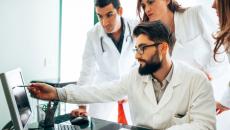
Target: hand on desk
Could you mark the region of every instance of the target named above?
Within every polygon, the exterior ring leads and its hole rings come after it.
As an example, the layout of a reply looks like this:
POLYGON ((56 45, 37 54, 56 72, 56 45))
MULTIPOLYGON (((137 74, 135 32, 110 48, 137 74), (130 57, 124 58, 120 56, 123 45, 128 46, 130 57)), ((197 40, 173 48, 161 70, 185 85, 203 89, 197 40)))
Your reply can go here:
POLYGON ((76 109, 72 110, 70 114, 72 114, 70 115, 76 117, 79 116, 87 116, 88 114, 86 108, 86 106, 85 105, 81 105, 80 104, 79 109, 76 109))
POLYGON ((29 91, 32 95, 33 96, 39 99, 46 100, 58 100, 58 97, 56 89, 54 87, 47 84, 41 83, 32 83, 28 88, 29 91))
POLYGON ((127 103, 128 101, 128 99, 122 99, 117 102, 120 104, 127 103))

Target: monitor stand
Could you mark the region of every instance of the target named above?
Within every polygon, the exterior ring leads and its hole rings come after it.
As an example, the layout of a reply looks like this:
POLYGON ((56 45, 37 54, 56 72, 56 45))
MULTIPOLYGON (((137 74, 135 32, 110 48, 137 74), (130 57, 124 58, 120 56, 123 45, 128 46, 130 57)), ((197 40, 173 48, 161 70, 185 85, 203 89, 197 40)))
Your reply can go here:
POLYGON ((54 125, 54 115, 57 108, 59 102, 57 101, 49 101, 47 109, 45 111, 45 120, 43 120, 39 122, 39 126, 44 127, 42 128, 47 128, 55 126, 54 125))

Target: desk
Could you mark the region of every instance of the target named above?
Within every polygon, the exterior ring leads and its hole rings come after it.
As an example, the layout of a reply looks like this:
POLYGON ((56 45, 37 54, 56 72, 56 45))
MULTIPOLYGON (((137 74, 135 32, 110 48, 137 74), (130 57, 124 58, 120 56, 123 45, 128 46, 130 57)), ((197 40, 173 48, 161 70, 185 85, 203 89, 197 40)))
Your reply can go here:
MULTIPOLYGON (((28 128, 32 128, 28 130, 53 130, 52 126, 55 124, 71 125, 70 121, 71 117, 69 114, 60 115, 59 111, 58 114, 56 110, 57 106, 57 101, 52 102, 55 104, 48 107, 46 113, 45 122, 44 120, 39 122, 40 125, 38 127, 37 122, 35 126, 30 127, 28 128), (44 128, 44 126, 48 127, 49 128, 44 128), (56 111, 56 114, 55 112, 56 111)), ((80 125, 81 130, 122 130, 121 128, 125 128, 124 130, 151 130, 151 129, 140 127, 125 125, 120 124, 113 122, 99 119, 95 118, 90 118, 89 116, 89 122, 88 124, 84 124, 80 125)))
MULTIPOLYGON (((151 130, 147 128, 138 127, 134 126, 124 125, 113 122, 100 119, 94 118, 89 118, 90 122, 88 125, 89 126, 79 126, 83 129, 81 130, 118 130, 122 128, 126 128, 132 130, 151 130)), ((60 123, 62 122, 58 122, 58 118, 60 119, 61 116, 55 118, 55 123, 60 123)), ((66 118, 67 120, 69 119, 67 118, 66 118)))
MULTIPOLYGON (((126 125, 122 125, 117 123, 104 120, 94 118, 90 118, 90 123, 86 126, 80 126, 82 130, 120 130, 122 128, 126 128, 128 130, 151 130, 151 129, 139 127, 132 126, 126 125)), ((56 115, 59 115, 55 117, 54 116, 54 120, 50 122, 54 122, 56 124, 65 123, 70 120, 70 116, 68 114, 62 115, 60 115, 60 109, 57 114, 56 108, 54 109, 54 113, 56 111, 56 115)), ((55 87, 62 87, 69 84, 76 84, 76 82, 60 83, 59 81, 53 80, 55 81, 32 81, 32 83, 39 82, 41 82, 46 83, 55 87)), ((55 114, 52 112, 46 112, 46 114, 54 115, 55 114)), ((45 129, 41 127, 37 128, 35 129, 45 129)), ((49 117, 49 119, 53 119, 53 115, 52 117, 49 117)), ((52 128, 48 128, 47 130, 52 130, 52 128)), ((57 104, 55 104, 54 107, 56 107, 57 107, 57 104)), ((70 121, 69 124, 70 126, 70 121)))
MULTIPOLYGON (((122 125, 117 123, 108 121, 95 118, 90 118, 90 121, 88 125, 82 125, 80 126, 81 130, 120 130, 121 128, 125 128, 125 130, 127 129, 128 130, 151 130, 151 129, 139 127, 126 125, 122 125)), ((55 124, 58 124, 62 123, 66 125, 67 124, 69 119, 68 120, 69 115, 67 114, 63 115, 61 115, 54 118, 55 120, 55 124)), ((47 130, 51 130, 54 128, 47 128, 47 130)), ((44 128, 41 127, 37 129, 39 129, 39 130, 44 128)), ((46 130, 45 127, 44 129, 46 130)), ((69 124, 70 126, 70 123, 69 124)))

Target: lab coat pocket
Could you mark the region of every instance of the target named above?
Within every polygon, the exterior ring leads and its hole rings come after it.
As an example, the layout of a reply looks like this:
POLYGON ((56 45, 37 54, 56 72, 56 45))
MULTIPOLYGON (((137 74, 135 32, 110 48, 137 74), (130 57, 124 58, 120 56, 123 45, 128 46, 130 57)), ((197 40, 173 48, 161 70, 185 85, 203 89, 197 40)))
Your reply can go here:
POLYGON ((101 57, 102 62, 107 65, 112 65, 110 64, 111 62, 112 57, 113 59, 112 54, 111 56, 108 52, 104 52, 101 57))
POLYGON ((98 55, 98 56, 97 60, 99 65, 97 66, 101 69, 99 70, 105 74, 114 74, 113 70, 114 72, 115 70, 113 69, 117 69, 118 68, 111 69, 111 67, 115 67, 117 63, 115 63, 117 60, 115 57, 108 52, 103 52, 102 54, 98 55))
POLYGON ((104 61, 108 62, 109 58, 108 60, 109 55, 108 52, 102 52, 97 55, 97 60, 101 63, 106 62, 104 61))
POLYGON ((102 54, 102 58, 105 59, 107 59, 109 54, 107 53, 109 52, 103 52, 102 54))

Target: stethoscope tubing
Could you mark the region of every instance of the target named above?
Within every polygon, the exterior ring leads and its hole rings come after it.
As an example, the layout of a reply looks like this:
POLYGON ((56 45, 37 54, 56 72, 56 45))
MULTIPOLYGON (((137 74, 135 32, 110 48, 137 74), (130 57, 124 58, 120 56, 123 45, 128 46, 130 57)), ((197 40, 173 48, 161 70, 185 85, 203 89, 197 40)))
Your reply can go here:
MULTIPOLYGON (((126 36, 126 41, 127 43, 129 36, 130 38, 133 43, 133 37, 131 35, 131 29, 129 23, 127 21, 128 31, 129 29, 129 34, 130 35, 126 36)), ((102 35, 100 38, 100 43, 102 52, 104 53, 105 51, 103 44, 103 39, 104 39, 102 35)))

